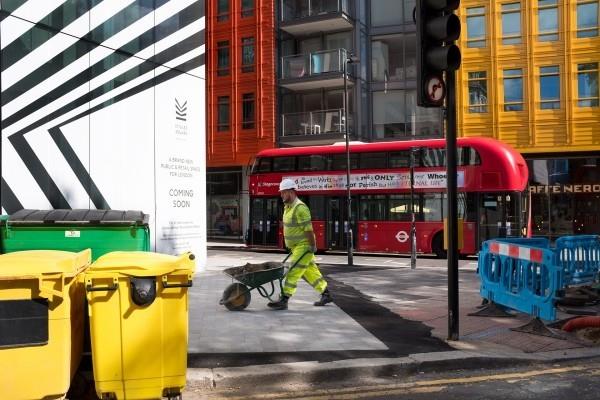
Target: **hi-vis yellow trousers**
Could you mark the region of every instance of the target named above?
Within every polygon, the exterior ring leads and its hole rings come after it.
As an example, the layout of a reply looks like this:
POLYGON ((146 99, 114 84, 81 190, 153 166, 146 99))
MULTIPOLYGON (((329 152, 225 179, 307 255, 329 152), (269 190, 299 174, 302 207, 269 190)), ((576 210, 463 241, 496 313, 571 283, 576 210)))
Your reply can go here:
POLYGON ((302 278, 318 292, 323 293, 327 286, 327 284, 316 264, 314 254, 310 252, 302 257, 302 256, 309 248, 305 246, 297 246, 292 249, 292 254, 290 258, 290 265, 292 266, 299 260, 294 268, 293 268, 288 272, 283 289, 283 294, 290 298, 296 291, 298 281, 302 278))

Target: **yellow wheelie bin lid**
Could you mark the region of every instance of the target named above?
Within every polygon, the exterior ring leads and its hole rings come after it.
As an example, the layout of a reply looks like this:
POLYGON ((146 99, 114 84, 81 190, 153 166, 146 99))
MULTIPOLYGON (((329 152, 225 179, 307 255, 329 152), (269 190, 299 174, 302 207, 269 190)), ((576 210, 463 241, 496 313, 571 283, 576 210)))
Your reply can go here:
POLYGON ((0 332, 0 372, 0 399, 17 399, 61 398, 66 394, 80 361, 83 345, 84 289, 80 274, 87 269, 91 261, 91 251, 87 249, 78 253, 48 250, 23 251, 0 255, 0 332), (36 385, 31 384, 33 378, 36 385))
POLYGON ((192 279, 195 268, 194 257, 190 252, 177 256, 148 252, 123 252, 109 253, 100 257, 87 271, 84 278, 88 300, 94 376, 97 395, 101 398, 153 399, 164 397, 178 397, 185 386, 187 362, 188 319, 188 288, 192 286, 192 279))

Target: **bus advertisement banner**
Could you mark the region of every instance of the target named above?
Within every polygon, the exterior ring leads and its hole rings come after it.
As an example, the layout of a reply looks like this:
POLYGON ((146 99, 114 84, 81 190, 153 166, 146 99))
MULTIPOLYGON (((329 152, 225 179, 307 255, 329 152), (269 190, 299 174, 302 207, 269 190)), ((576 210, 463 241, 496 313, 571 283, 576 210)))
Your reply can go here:
MULTIPOLYGON (((350 176, 351 189, 358 190, 363 190, 410 189, 410 172, 382 172, 380 173, 362 173, 358 174, 354 173, 350 176)), ((294 180, 298 185, 298 190, 303 192, 318 191, 337 191, 346 189, 346 175, 336 174, 329 175, 305 175, 299 176, 295 175, 283 177, 294 180)), ((414 187, 417 189, 442 189, 447 186, 446 171, 443 170, 439 171, 419 171, 414 173, 414 187)), ((457 187, 464 187, 464 171, 457 171, 457 187)))

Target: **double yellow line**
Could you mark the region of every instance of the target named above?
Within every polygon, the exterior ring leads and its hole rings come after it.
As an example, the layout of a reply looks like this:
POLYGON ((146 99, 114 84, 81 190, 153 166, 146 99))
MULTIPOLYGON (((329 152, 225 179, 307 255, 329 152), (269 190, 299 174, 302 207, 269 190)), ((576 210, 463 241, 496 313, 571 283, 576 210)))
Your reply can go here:
POLYGON ((415 393, 430 393, 439 392, 450 386, 495 381, 518 381, 544 375, 553 375, 572 372, 583 371, 588 373, 599 374, 600 370, 592 369, 588 366, 574 366, 568 367, 510 373, 444 379, 426 380, 402 383, 348 388, 326 389, 320 389, 290 393, 274 393, 236 397, 225 396, 220 398, 231 400, 245 400, 256 399, 279 400, 287 399, 302 400, 343 400, 357 399, 369 397, 386 396, 415 393))

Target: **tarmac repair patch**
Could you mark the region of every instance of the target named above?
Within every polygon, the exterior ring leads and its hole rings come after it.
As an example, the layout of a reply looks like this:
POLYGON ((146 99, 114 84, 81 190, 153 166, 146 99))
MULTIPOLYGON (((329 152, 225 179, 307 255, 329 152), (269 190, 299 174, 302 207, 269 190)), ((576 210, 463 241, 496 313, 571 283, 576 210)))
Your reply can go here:
MULTIPOLYGON (((325 276, 333 296, 335 305, 345 314, 387 347, 387 350, 339 350, 301 351, 255 352, 230 352, 192 353, 188 354, 188 367, 196 368, 241 367, 245 366, 310 361, 327 362, 346 359, 369 358, 389 358, 406 356, 411 354, 454 350, 443 341, 431 336, 431 328, 419 322, 405 319, 387 309, 354 288, 337 280, 330 275, 341 272, 351 272, 349 267, 338 268, 327 265, 321 270, 325 276)), ((294 327, 281 326, 281 330, 286 331, 294 327)))

